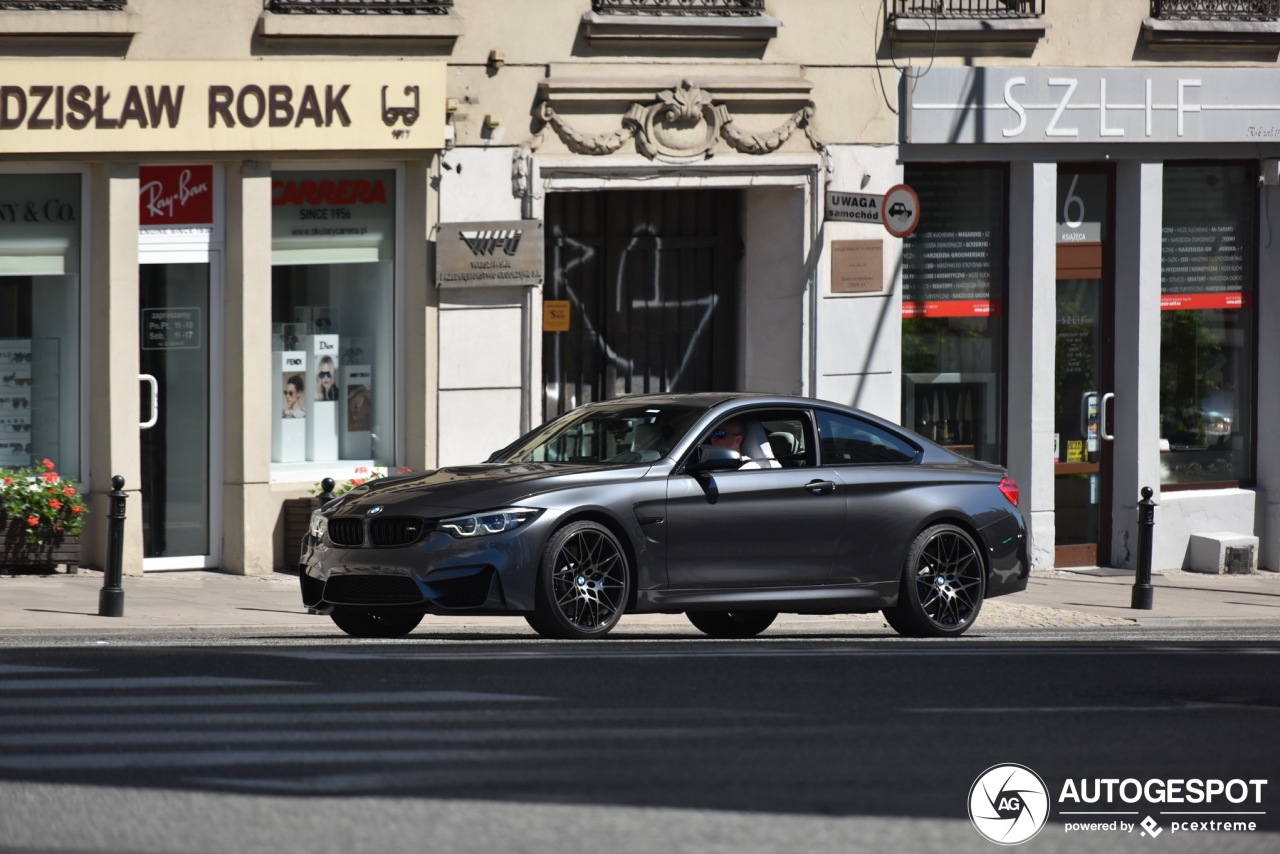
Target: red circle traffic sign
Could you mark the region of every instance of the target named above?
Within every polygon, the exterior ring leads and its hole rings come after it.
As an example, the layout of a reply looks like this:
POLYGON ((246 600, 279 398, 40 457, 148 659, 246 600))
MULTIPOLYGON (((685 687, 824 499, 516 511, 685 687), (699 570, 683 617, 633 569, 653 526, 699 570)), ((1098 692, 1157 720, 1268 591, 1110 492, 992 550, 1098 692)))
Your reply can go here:
POLYGON ((918 225, 920 217, 920 206, 918 197, 915 191, 906 184, 893 186, 884 196, 882 206, 883 223, 887 231, 895 237, 904 237, 910 235, 918 225))

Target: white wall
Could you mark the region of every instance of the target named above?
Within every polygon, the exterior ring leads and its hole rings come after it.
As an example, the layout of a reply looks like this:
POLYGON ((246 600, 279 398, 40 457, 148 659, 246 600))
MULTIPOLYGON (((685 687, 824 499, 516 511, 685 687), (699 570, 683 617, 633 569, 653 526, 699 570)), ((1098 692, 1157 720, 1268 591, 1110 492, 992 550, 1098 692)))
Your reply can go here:
MULTIPOLYGON (((462 288, 444 288, 439 291, 439 352, 438 462, 441 466, 480 462, 528 429, 525 383, 532 380, 530 349, 541 341, 530 341, 530 314, 540 311, 540 301, 530 288, 462 288)), ((521 218, 521 199, 513 194, 511 178, 512 147, 458 149, 444 152, 439 176, 440 223, 516 220, 521 218)))
MULTIPOLYGON (((819 295, 816 350, 817 381, 814 396, 853 405, 895 422, 901 419, 901 239, 892 236, 882 225, 842 222, 824 222, 820 237, 821 255, 815 261, 819 295), (883 243, 883 292, 878 294, 833 295, 831 287, 831 242, 845 240, 877 240, 883 243)), ((902 168, 896 161, 897 147, 845 145, 829 147, 831 168, 826 188, 842 192, 883 194, 902 181, 902 168)))

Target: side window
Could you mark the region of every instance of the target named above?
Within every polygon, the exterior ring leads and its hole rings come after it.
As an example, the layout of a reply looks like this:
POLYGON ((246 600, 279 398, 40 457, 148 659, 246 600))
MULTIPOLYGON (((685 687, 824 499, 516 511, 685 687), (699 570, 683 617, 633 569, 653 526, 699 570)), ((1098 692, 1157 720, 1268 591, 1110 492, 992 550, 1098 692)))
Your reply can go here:
POLYGON ((780 412, 768 414, 760 420, 773 456, 783 468, 811 467, 816 464, 807 426, 807 420, 798 413, 786 413, 780 412))
POLYGON ((856 464, 900 464, 913 462, 919 451, 904 439, 875 425, 857 418, 827 411, 820 410, 816 413, 820 438, 823 465, 856 464))
POLYGON ((786 410, 747 410, 734 413, 717 423, 705 438, 703 443, 724 446, 737 451, 748 460, 741 470, 811 467, 817 463, 812 428, 804 410, 786 410))

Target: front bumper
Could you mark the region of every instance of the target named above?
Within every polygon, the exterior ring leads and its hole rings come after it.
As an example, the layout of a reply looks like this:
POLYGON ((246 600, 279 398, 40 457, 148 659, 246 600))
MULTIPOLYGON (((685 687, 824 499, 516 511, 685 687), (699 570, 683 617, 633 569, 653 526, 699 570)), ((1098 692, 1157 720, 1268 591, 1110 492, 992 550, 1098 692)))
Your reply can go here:
POLYGON ((515 531, 472 539, 457 539, 441 531, 428 532, 421 541, 404 547, 367 546, 349 549, 306 535, 300 567, 302 604, 315 613, 329 613, 334 607, 393 608, 441 614, 530 613, 533 609, 537 564, 548 525, 540 518, 515 531))

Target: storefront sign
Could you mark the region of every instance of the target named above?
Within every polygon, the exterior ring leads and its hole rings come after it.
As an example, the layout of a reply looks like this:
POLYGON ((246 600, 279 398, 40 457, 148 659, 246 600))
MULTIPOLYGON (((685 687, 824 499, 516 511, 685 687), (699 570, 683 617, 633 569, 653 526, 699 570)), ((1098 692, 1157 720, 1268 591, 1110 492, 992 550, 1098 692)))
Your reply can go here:
POLYGON ((500 222, 449 223, 439 225, 437 241, 437 287, 541 285, 544 277, 543 223, 538 219, 500 222))
POLYGON ((272 256, 274 264, 356 263, 391 260, 394 256, 395 172, 383 170, 345 170, 337 171, 276 172, 272 174, 271 192, 273 243, 272 256))
POLYGON ((0 92, 0 149, 10 153, 97 152, 438 149, 443 147, 445 63, 425 61, 326 61, 154 62, 153 61, 8 62, 0 92))
POLYGON ((833 294, 855 294, 882 293, 885 281, 883 263, 883 240, 850 240, 846 241, 831 241, 831 290, 833 294))
POLYGON ((213 223, 213 166, 206 164, 190 166, 141 166, 139 173, 139 197, 140 224, 144 226, 208 225, 213 223))
POLYGON ((911 144, 1101 142, 1258 142, 1280 140, 1280 106, 1273 94, 1280 89, 1280 69, 1253 68, 936 68, 902 75, 902 137, 911 144))

